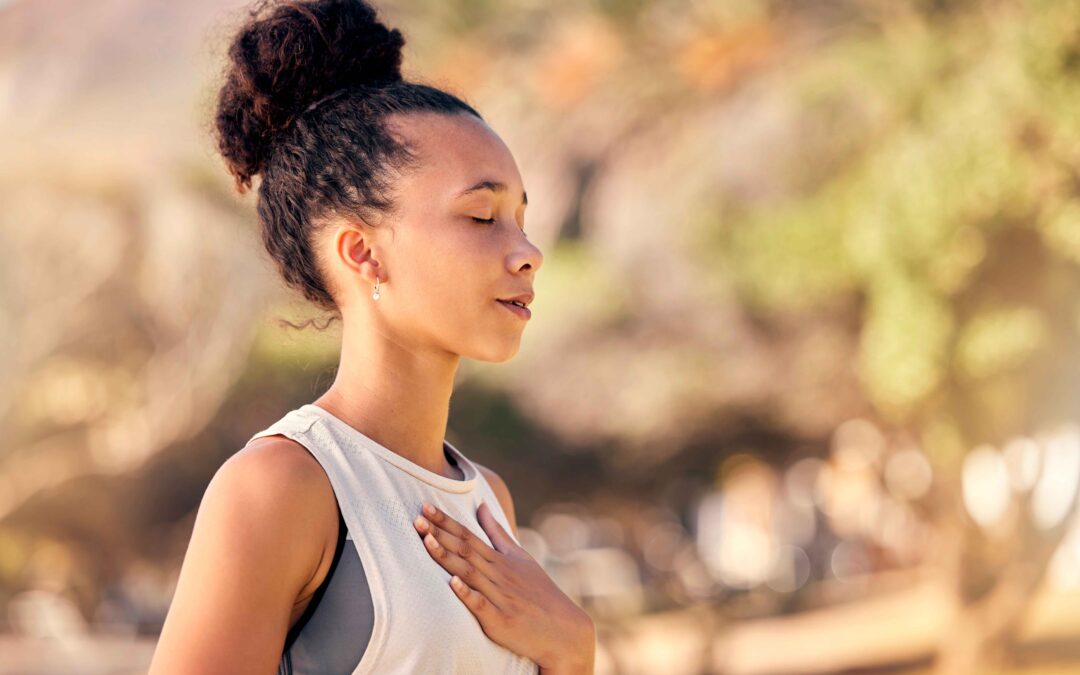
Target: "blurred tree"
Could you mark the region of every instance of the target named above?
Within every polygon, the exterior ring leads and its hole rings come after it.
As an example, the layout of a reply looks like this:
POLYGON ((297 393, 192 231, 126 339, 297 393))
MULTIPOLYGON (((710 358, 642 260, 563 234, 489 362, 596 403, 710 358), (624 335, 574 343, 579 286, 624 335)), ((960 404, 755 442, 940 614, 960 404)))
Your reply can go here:
MULTIPOLYGON (((867 412, 898 429, 915 431, 936 461, 940 500, 932 504, 963 611, 942 647, 941 668, 973 673, 993 643, 1004 646, 1062 531, 1032 527, 1026 502, 1003 540, 988 538, 961 509, 961 470, 966 452, 1075 418, 1080 247, 1080 87, 1080 4, 1077 0, 723 1, 648 0, 539 3, 532 0, 417 0, 380 3, 389 21, 407 29, 407 67, 423 78, 468 94, 513 148, 534 199, 528 228, 547 255, 535 307, 546 318, 533 326, 516 362, 493 369, 466 363, 465 377, 479 374, 510 394, 524 427, 544 429, 543 454, 565 447, 596 448, 596 472, 637 467, 641 485, 655 485, 659 469, 692 466, 703 455, 718 464, 733 438, 756 450, 820 442, 842 420, 867 412)), ((0 515, 67 475, 136 465, 207 425, 240 375, 256 312, 276 278, 254 267, 250 206, 234 199, 199 127, 208 111, 209 72, 221 65, 201 36, 211 19, 240 18, 243 2, 149 3, 116 0, 107 16, 71 1, 11 4, 0 19, 0 91, 19 94, 0 101, 7 162, 0 170, 5 292, 6 339, 26 347, 3 368, 0 409, 28 424, 0 453, 0 515), (108 194, 58 185, 59 166, 114 188, 108 194), (127 69, 114 72, 85 55, 119 42, 127 69), (152 161, 147 155, 197 164, 189 174, 152 161), (18 177, 34 162, 34 190, 18 177)), ((274 410, 310 398, 310 384, 283 377, 272 386, 299 390, 274 400, 256 394, 265 381, 236 395, 274 410)), ((248 367, 268 371, 289 358, 258 342, 248 367)), ((236 432, 257 427, 227 410, 221 422, 236 432)), ((169 513, 193 505, 179 485, 169 513)), ((488 419, 476 435, 497 430, 488 419)))
POLYGON ((962 511, 960 480, 965 452, 982 444, 1004 445, 1010 438, 1035 435, 1076 418, 1080 408, 1080 333, 1080 35, 1080 2, 879 3, 878 30, 851 33, 796 66, 789 78, 812 129, 825 130, 825 145, 851 149, 841 165, 819 162, 810 144, 790 169, 804 188, 788 199, 750 209, 746 216, 720 229, 712 248, 734 269, 742 298, 763 315, 775 315, 821 307, 845 298, 862 308, 856 372, 879 417, 898 428, 915 429, 937 464, 941 499, 933 518, 953 548, 945 553, 960 603, 956 627, 943 638, 938 663, 942 672, 980 672, 1007 653, 1011 637, 1066 527, 1062 521, 1040 529, 1031 517, 1031 493, 1020 498, 1019 513, 991 537, 962 511))

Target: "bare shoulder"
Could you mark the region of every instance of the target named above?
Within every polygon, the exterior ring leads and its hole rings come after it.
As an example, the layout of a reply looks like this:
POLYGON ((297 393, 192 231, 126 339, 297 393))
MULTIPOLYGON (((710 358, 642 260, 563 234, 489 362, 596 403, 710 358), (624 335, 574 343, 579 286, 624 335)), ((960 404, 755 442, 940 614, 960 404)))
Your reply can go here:
MULTIPOLYGON (((247 477, 248 488, 259 492, 257 498, 276 504, 276 508, 285 512, 281 517, 298 529, 298 538, 293 539, 294 546, 302 546, 308 551, 316 550, 315 567, 300 597, 310 595, 319 584, 336 546, 337 532, 337 502, 330 480, 318 460, 302 444, 282 436, 275 435, 257 439, 228 459, 225 464, 234 463, 233 472, 247 477)), ((225 470, 224 464, 219 473, 225 470)))
POLYGON ((318 536, 312 537, 317 541, 335 538, 328 525, 336 527, 337 515, 336 499, 330 481, 321 465, 301 443, 276 435, 257 439, 229 458, 218 470, 207 489, 208 494, 217 482, 219 491, 232 493, 237 500, 251 500, 266 515, 280 517, 286 524, 298 523, 301 530, 318 536))
POLYGON ((270 481, 266 487, 270 489, 283 487, 304 492, 305 497, 316 496, 320 493, 333 500, 333 492, 326 473, 310 451, 300 443, 279 435, 258 438, 230 457, 221 467, 215 477, 231 470, 243 474, 251 472, 270 481))
POLYGON ((509 489, 504 480, 493 470, 477 462, 471 462, 477 467, 488 482, 499 501, 501 506, 509 521, 515 537, 515 539, 518 535, 516 519, 512 497, 509 489))
POLYGON ((152 674, 179 672, 226 673, 249 669, 270 672, 277 666, 286 632, 295 617, 298 600, 319 584, 317 574, 328 567, 327 544, 335 541, 336 503, 328 478, 318 463, 302 445, 280 437, 266 437, 243 448, 224 462, 209 482, 199 506, 191 538, 181 568, 175 591, 150 668, 152 674))

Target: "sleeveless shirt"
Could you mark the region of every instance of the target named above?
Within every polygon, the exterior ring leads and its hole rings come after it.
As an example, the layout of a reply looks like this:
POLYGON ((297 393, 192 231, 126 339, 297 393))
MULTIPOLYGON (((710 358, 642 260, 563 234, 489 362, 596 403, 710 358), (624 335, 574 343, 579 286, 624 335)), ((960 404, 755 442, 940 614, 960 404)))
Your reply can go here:
POLYGON ((513 539, 509 522, 493 489, 474 464, 446 440, 444 450, 466 477, 461 481, 432 472, 386 448, 318 405, 304 404, 248 439, 280 434, 304 446, 322 466, 332 486, 339 511, 339 537, 331 570, 295 626, 300 631, 291 630, 278 673, 328 672, 361 674, 376 673, 493 673, 520 675, 539 673, 538 664, 492 641, 483 631, 478 620, 449 586, 450 573, 431 557, 412 524, 424 501, 431 502, 491 546, 491 540, 478 522, 476 508, 485 500, 493 516, 513 539), (302 656, 303 665, 291 657, 302 656))

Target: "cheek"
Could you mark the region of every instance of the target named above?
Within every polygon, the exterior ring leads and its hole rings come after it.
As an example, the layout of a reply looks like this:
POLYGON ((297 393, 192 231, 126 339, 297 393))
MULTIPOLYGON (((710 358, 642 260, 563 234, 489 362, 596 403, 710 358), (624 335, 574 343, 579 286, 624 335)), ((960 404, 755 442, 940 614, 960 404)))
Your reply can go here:
POLYGON ((411 256, 410 263, 412 282, 410 286, 410 296, 416 300, 415 306, 421 311, 440 318, 443 322, 449 317, 475 314, 484 298, 495 291, 485 286, 484 279, 491 276, 492 258, 484 249, 482 240, 466 231, 462 233, 448 232, 442 235, 431 237, 423 243, 422 250, 404 252, 411 256))

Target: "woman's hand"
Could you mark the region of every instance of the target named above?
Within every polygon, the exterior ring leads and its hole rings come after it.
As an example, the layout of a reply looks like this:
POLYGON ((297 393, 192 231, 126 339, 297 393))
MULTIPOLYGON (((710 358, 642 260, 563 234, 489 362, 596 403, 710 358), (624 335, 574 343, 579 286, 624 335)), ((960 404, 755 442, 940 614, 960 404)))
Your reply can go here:
POLYGON ((453 576, 450 584, 455 594, 476 617, 489 638, 517 654, 530 658, 546 672, 592 673, 595 647, 595 629, 591 618, 558 588, 532 556, 505 531, 484 502, 478 510, 478 521, 496 548, 491 547, 467 528, 426 502, 414 523, 430 555, 453 576))

